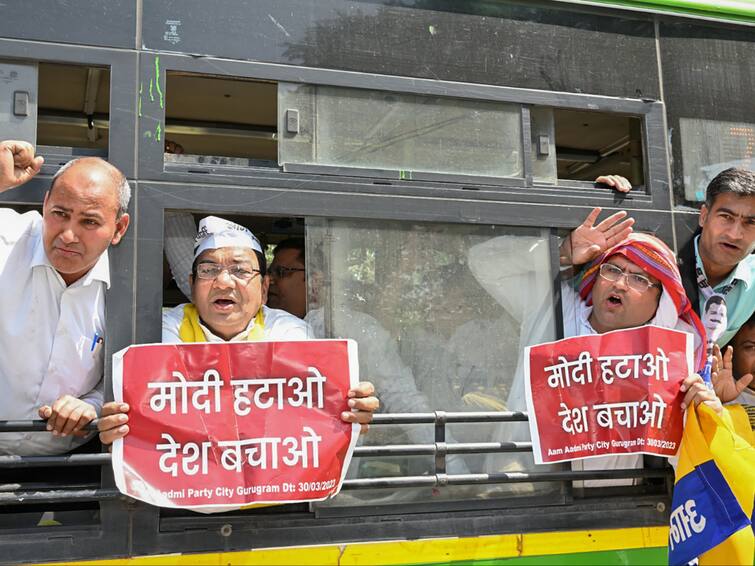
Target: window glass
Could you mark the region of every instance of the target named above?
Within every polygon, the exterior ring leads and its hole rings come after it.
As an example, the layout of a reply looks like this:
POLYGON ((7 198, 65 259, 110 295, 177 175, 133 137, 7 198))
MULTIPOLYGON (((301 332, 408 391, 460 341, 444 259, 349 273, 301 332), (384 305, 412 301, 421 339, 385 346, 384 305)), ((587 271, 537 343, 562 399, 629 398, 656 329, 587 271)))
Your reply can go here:
POLYGON ((501 177, 522 177, 521 113, 518 105, 377 91, 306 85, 281 85, 280 163, 310 164, 399 171, 401 178, 411 178, 412 172, 422 172, 501 177))
POLYGON ((684 185, 684 199, 690 201, 704 201, 707 185, 720 172, 731 167, 755 169, 755 123, 708 120, 697 118, 679 118, 679 126, 684 185))
MULTIPOLYGON (((526 410, 518 359, 524 345, 554 339, 552 282, 547 231, 484 226, 308 219, 306 264, 309 284, 308 319, 318 337, 351 337, 359 344, 360 378, 375 383, 383 412, 479 411, 526 410)), ((361 501, 379 502, 428 501, 436 498, 485 497, 515 493, 532 494, 555 488, 546 484, 474 486, 433 491, 428 489, 392 489, 379 494, 362 491, 344 491, 332 504, 346 505, 361 501)), ((434 473, 431 457, 355 458, 350 471, 351 477, 377 477, 434 473)), ((531 454, 450 455, 446 469, 451 474, 522 470, 532 466, 531 454)), ((526 423, 450 425, 447 442, 530 440, 526 423)), ((402 426, 375 426, 361 440, 366 444, 434 443, 433 425, 402 426)))
POLYGON ((675 204, 698 207, 704 198, 708 182, 720 171, 732 166, 752 169, 755 165, 755 51, 755 37, 750 29, 735 29, 704 23, 672 22, 661 22, 659 49, 663 71, 664 99, 667 106, 668 136, 671 144, 673 181, 675 204))

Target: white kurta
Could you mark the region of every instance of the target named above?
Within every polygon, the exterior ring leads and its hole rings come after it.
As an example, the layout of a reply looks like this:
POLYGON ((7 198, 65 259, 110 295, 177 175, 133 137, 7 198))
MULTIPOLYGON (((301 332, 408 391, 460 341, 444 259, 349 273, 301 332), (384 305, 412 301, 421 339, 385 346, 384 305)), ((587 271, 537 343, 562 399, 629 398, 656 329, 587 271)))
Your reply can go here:
MULTIPOLYGON (((104 301, 106 289, 109 285, 109 265, 106 251, 95 265, 83 278, 68 286, 48 261, 42 241, 42 217, 36 212, 21 214, 9 209, 0 209, 0 336, 0 419, 38 420, 38 408, 54 401, 65 394, 84 399, 99 411, 103 402, 102 384, 104 341, 104 301)), ((64 453, 87 440, 71 437, 61 438, 44 431, 40 433, 0 433, 0 454, 45 455, 64 453)))
MULTIPOLYGON (((296 340, 313 338, 312 332, 308 324, 297 317, 279 309, 273 309, 263 306, 264 322, 263 338, 269 340, 296 340)), ((162 319, 162 343, 182 343, 179 334, 180 327, 183 321, 185 303, 164 312, 162 319)), ((199 322, 207 342, 227 342, 213 333, 205 325, 199 322)), ((254 324, 253 318, 245 330, 232 338, 229 342, 240 341, 245 341, 254 324)))

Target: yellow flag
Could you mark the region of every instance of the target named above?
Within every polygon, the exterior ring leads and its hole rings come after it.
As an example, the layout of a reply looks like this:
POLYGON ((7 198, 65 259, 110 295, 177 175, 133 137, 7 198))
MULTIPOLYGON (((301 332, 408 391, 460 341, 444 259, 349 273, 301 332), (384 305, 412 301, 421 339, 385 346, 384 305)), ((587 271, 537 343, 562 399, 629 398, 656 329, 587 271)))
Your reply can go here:
POLYGON ((705 405, 689 408, 680 451, 670 521, 669 546, 669 564, 682 566, 697 557, 701 566, 716 564, 752 565, 755 551, 755 539, 752 526, 753 505, 755 498, 755 449, 745 440, 735 433, 730 416, 726 412, 722 418, 705 405))

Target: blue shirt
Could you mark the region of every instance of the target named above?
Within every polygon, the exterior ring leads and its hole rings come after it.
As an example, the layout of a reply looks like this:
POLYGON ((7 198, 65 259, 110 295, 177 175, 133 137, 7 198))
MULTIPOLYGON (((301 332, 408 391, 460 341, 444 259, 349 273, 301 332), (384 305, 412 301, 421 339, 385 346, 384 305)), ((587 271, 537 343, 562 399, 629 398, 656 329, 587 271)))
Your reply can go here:
MULTIPOLYGON (((730 341, 739 329, 750 317, 755 309, 755 286, 753 286, 753 275, 755 271, 755 256, 750 254, 738 264, 726 278, 713 288, 714 292, 720 292, 727 285, 731 284, 736 278, 739 282, 725 296, 727 311, 727 329, 716 343, 722 347, 730 341)), ((698 250, 699 235, 694 241, 696 265, 705 273, 698 250)), ((701 292, 699 298, 699 313, 704 313, 706 299, 701 292)))

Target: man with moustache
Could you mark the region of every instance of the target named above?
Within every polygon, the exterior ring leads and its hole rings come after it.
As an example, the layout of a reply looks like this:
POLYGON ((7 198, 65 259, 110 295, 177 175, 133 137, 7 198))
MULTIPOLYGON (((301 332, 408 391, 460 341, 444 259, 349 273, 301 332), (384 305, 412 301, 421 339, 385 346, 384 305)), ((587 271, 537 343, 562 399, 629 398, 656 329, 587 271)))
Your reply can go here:
MULTIPOLYGON (((704 358, 705 332, 684 291, 674 254, 662 241, 648 234, 632 234, 632 219, 625 219, 626 212, 618 212, 596 225, 600 209, 596 208, 563 242, 560 248, 561 267, 582 267, 575 281, 564 281, 561 286, 562 294, 564 337, 583 336, 642 326, 648 324, 690 332, 695 338, 695 369, 701 367, 704 358)), ((508 246, 504 236, 486 242, 470 251, 470 267, 486 290, 504 300, 511 290, 501 287, 499 283, 517 269, 516 248, 508 246)), ((642 467, 642 455, 613 455, 574 461, 571 467, 576 470, 597 470, 635 468, 642 467)), ((708 390, 700 376, 692 373, 680 386, 685 395, 683 407, 702 402, 721 412, 721 404, 713 391, 708 390)), ((530 329, 522 346, 547 341, 538 325, 542 318, 541 309, 534 305, 531 314, 533 321, 525 322, 524 327, 530 329)), ((519 370, 508 400, 508 410, 526 410, 523 373, 519 370)), ((634 480, 589 480, 575 483, 576 487, 588 487, 631 484, 634 480)), ((527 432, 510 427, 515 435, 527 432)), ((546 238, 539 245, 549 245, 546 238)), ((506 440, 525 440, 521 437, 506 440)))
MULTIPOLYGON (((81 429, 97 416, 103 403, 104 297, 110 282, 107 248, 121 240, 129 225, 128 207, 130 188, 124 176, 117 168, 98 158, 81 158, 69 162, 57 172, 45 197, 41 216, 37 211, 20 214, 11 209, 0 209, 0 310, 0 391, 0 418, 14 420, 46 419, 48 432, 0 434, 0 454, 29 455, 52 455, 66 452, 85 442, 87 434, 81 429)), ((2 141, 0 145, 0 192, 23 184, 39 172, 44 159, 34 156, 33 146, 22 141, 2 141)))
MULTIPOLYGON (((189 278, 192 302, 180 305, 164 313, 162 325, 162 343, 211 342, 215 343, 266 340, 296 340, 313 338, 308 323, 285 311, 267 307, 264 303, 268 290, 269 280, 265 259, 260 242, 247 228, 225 219, 211 216, 201 219, 195 241, 191 271, 189 278)), ((341 414, 342 421, 361 424, 364 431, 379 403, 371 383, 362 382, 348 392, 348 406, 356 411, 346 411, 341 414)), ((129 433, 127 404, 111 402, 104 405, 98 424, 101 442, 107 445, 129 433)))
POLYGON ((718 174, 707 187, 705 204, 701 207, 699 218, 700 231, 680 253, 681 267, 685 289, 697 314, 703 313, 707 302, 715 295, 722 297, 726 308, 726 321, 714 340, 721 346, 729 342, 740 328, 750 317, 755 307, 755 256, 751 255, 755 247, 755 173, 744 169, 730 168, 718 174))

